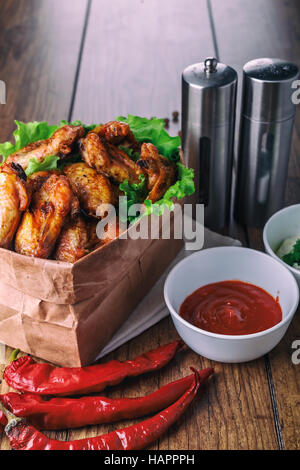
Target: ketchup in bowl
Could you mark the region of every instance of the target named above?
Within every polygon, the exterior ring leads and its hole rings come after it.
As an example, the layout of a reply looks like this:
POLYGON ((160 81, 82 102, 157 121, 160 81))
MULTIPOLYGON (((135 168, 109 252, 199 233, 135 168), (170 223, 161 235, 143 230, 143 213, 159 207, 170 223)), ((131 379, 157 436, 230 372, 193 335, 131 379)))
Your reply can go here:
POLYGON ((230 335, 246 335, 260 332, 268 329, 279 323, 282 319, 282 311, 278 299, 274 299, 269 293, 255 285, 236 280, 219 282, 207 285, 200 288, 186 298, 180 308, 179 315, 188 322, 203 330, 219 334, 230 335))

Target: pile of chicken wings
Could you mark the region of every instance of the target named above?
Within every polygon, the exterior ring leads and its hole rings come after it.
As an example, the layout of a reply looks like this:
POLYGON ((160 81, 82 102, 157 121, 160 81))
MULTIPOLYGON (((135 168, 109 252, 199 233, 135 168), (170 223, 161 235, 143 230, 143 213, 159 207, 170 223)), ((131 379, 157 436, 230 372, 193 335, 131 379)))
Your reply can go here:
POLYGON ((32 143, 8 157, 6 161, 0 168, 0 247, 13 250, 23 255, 47 259, 48 258, 74 263, 91 251, 111 240, 109 236, 105 240, 99 240, 96 234, 96 227, 100 218, 97 214, 101 213, 101 206, 107 204, 117 205, 119 196, 123 195, 118 186, 127 179, 131 183, 140 183, 140 175, 145 175, 148 192, 148 199, 155 202, 162 198, 166 191, 176 181, 176 165, 160 155, 155 146, 150 143, 141 143, 136 140, 128 125, 122 122, 113 121, 95 128, 86 135, 83 127, 68 125, 60 128, 48 139, 32 143), (46 156, 59 156, 64 164, 61 171, 57 170, 35 172, 27 179, 25 172, 32 158, 42 163, 46 156), (140 158, 135 162, 124 150, 125 147, 139 153, 140 158), (79 151, 83 161, 71 163, 72 159, 79 151))

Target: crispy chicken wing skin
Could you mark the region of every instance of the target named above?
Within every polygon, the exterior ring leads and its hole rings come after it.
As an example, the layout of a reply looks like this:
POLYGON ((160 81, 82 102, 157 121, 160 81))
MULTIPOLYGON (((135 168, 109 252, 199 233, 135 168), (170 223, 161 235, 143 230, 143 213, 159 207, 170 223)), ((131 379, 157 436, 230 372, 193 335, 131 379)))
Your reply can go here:
POLYGON ((66 125, 55 132, 51 138, 32 143, 7 158, 6 162, 9 163, 13 162, 22 166, 24 170, 28 167, 30 159, 35 158, 38 162, 42 162, 47 156, 53 155, 60 156, 69 154, 72 150, 73 145, 84 135, 84 129, 80 126, 76 126, 66 125))
POLYGON ((135 183, 139 182, 139 176, 142 172, 138 165, 134 161, 130 159, 126 153, 110 143, 108 143, 95 132, 90 132, 85 138, 81 140, 81 151, 84 161, 91 167, 111 178, 115 183, 121 183, 128 179, 130 183, 135 183))
MULTIPOLYGON (((59 170, 51 170, 47 171, 43 171, 37 172, 28 177, 27 186, 32 194, 40 189, 47 179, 52 175, 62 175, 62 172, 59 170)), ((73 218, 79 215, 81 211, 79 201, 77 197, 73 194, 71 205, 70 217, 73 218)))
POLYGON ((148 177, 148 187, 149 193, 148 197, 152 202, 156 202, 162 198, 169 187, 175 182, 176 176, 176 168, 175 164, 159 154, 158 150, 152 143, 143 143, 141 150, 141 159, 137 163, 143 171, 148 177))
POLYGON ((61 174, 58 170, 50 170, 48 171, 42 171, 36 172, 29 176, 27 180, 27 186, 29 190, 30 190, 32 194, 40 189, 41 187, 45 182, 51 175, 56 174, 58 175, 61 174))
POLYGON ((128 124, 122 122, 116 121, 111 121, 106 124, 96 127, 92 132, 97 134, 101 138, 107 142, 112 144, 117 145, 125 141, 129 144, 136 149, 140 149, 140 145, 135 138, 128 124))
POLYGON ((127 226, 119 221, 119 218, 116 218, 116 227, 113 226, 112 223, 107 223, 104 228, 105 234, 105 238, 103 238, 101 230, 97 229, 98 222, 96 223, 93 222, 88 225, 89 233, 89 247, 91 251, 96 248, 103 246, 109 243, 120 236, 127 228, 127 226))
POLYGON ((70 218, 65 226, 64 226, 60 235, 56 246, 55 259, 66 262, 74 263, 84 256, 89 252, 89 234, 88 225, 82 215, 78 215, 80 216, 74 218, 70 218))
POLYGON ((66 218, 71 210, 73 198, 73 194, 67 179, 64 175, 59 175, 53 174, 43 183, 40 189, 33 194, 31 203, 29 208, 25 213, 16 234, 15 245, 15 249, 18 253, 29 256, 43 258, 45 259, 49 257, 53 250, 66 218))
MULTIPOLYGON (((116 222, 116 227, 114 228, 111 224, 107 224, 104 229, 105 233, 105 237, 104 239, 100 239, 101 243, 101 245, 105 245, 109 243, 120 236, 125 230, 126 229, 123 224, 122 225, 117 217, 116 222)), ((97 234, 101 236, 101 233, 97 232, 99 233, 97 234)))
POLYGON ((99 173, 94 169, 90 167, 85 163, 82 162, 69 165, 64 168, 64 172, 69 181, 73 191, 79 200, 81 208, 90 216, 97 217, 97 209, 100 209, 102 204, 109 204, 116 205, 116 192, 107 177, 99 173))
POLYGON ((5 164, 0 169, 0 247, 7 248, 11 248, 12 241, 20 221, 22 212, 26 210, 30 201, 30 194, 27 189, 25 180, 27 179, 22 177, 23 170, 18 168, 16 164, 9 165, 5 164))
POLYGON ((100 221, 94 220, 88 220, 82 216, 80 216, 72 220, 70 218, 68 222, 64 227, 59 238, 56 246, 55 259, 66 262, 74 263, 90 252, 109 243, 119 236, 127 228, 120 223, 117 218, 115 231, 109 223, 105 227, 106 238, 104 239, 99 238, 97 234, 97 226, 100 221))

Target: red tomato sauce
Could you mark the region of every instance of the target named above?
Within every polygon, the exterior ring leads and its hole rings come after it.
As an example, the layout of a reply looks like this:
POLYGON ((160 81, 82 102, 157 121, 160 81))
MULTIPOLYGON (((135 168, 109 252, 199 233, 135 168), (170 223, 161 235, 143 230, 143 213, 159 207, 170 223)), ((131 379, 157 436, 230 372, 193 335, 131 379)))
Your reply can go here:
POLYGON ((195 326, 207 331, 219 334, 230 335, 244 335, 256 333, 270 328, 279 323, 282 319, 282 311, 278 299, 275 300, 269 293, 255 285, 236 280, 219 282, 207 285, 200 288, 186 298, 180 308, 179 315, 184 319, 195 326))

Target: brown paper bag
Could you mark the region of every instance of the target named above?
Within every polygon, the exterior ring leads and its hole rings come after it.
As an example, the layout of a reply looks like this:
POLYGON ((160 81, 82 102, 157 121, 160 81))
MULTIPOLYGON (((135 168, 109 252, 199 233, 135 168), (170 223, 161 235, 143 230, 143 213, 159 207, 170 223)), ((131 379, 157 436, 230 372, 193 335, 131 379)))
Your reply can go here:
MULTIPOLYGON (((183 241, 172 238, 168 240, 160 238, 153 241, 150 237, 145 240, 136 240, 119 238, 107 245, 93 252, 73 265, 56 261, 30 258, 0 248, 0 270, 2 282, 0 282, 0 341, 8 345, 53 363, 64 366, 81 366, 91 363, 129 316, 139 302, 150 289, 182 247, 183 241)), ((160 216, 159 221, 159 232, 162 237, 162 225, 160 216)), ((171 234, 174 224, 174 217, 171 213, 171 234)))

